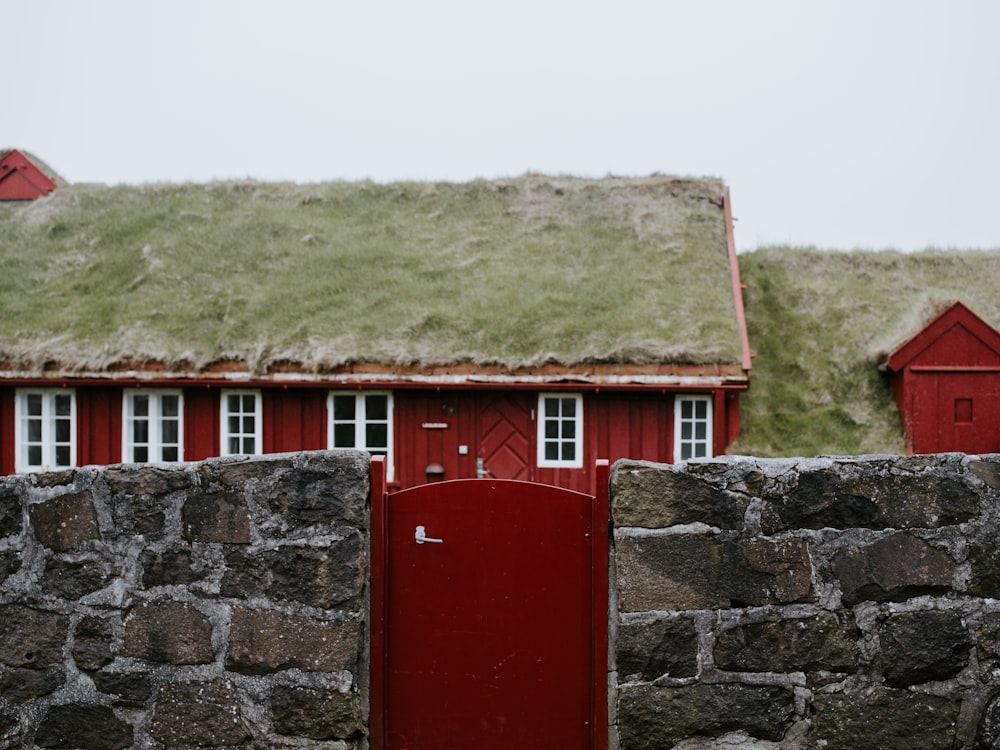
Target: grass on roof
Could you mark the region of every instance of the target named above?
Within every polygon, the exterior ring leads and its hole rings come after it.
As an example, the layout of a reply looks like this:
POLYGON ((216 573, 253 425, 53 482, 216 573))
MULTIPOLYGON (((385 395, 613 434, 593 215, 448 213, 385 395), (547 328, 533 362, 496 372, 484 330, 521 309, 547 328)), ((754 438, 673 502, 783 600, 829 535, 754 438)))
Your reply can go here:
POLYGON ((554 361, 739 361, 739 350, 729 285, 720 183, 669 178, 582 180, 528 176, 511 180, 463 183, 327 183, 310 185, 235 183, 103 187, 74 184, 30 204, 0 205, 0 305, 0 353, 31 364, 54 358, 87 369, 104 367, 123 356, 203 364, 222 358, 246 359, 256 368, 285 358, 318 368, 350 361, 435 364, 474 360, 517 365, 554 361))
POLYGON ((746 307, 751 348, 756 354, 750 391, 741 398, 741 438, 731 451, 769 456, 804 456, 827 454, 904 453, 905 446, 899 417, 886 380, 876 365, 952 302, 960 300, 993 327, 1000 329, 1000 251, 931 250, 910 254, 888 251, 832 252, 803 248, 771 247, 740 255, 741 274, 747 286, 746 307))

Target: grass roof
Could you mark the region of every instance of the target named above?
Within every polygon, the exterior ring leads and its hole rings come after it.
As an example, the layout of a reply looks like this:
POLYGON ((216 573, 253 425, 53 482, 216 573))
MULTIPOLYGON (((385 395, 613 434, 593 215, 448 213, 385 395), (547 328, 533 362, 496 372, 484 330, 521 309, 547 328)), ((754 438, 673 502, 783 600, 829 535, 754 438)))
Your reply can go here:
POLYGON ((770 247, 740 255, 751 349, 755 350, 753 386, 741 399, 742 436, 731 452, 776 456, 803 456, 826 454, 904 453, 905 445, 900 420, 885 377, 879 373, 877 365, 952 302, 959 300, 1000 331, 1000 251, 931 250, 910 254, 888 251, 832 252, 804 248, 770 247))
POLYGON ((732 298, 720 181, 663 177, 586 179, 532 176, 458 184, 339 182, 306 185, 241 182, 183 185, 115 186, 71 185, 35 202, 0 205, 0 356, 19 368, 34 368, 54 359, 70 369, 103 369, 122 359, 184 362, 199 366, 225 359, 243 360, 259 372, 275 361, 293 361, 310 370, 354 362, 433 365, 467 362, 528 366, 545 362, 740 362, 740 349, 732 298))

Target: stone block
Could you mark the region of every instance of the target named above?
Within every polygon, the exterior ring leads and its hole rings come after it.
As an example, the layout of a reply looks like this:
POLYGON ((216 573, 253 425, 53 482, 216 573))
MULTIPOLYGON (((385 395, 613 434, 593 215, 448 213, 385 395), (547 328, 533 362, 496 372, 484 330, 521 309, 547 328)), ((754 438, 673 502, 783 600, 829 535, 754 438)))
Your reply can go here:
POLYGON ((183 537, 188 541, 245 544, 250 542, 250 521, 249 512, 245 498, 241 492, 210 492, 190 495, 183 504, 181 512, 183 537))
MULTIPOLYGON (((958 524, 980 515, 980 498, 959 476, 957 467, 946 465, 911 473, 876 473, 874 466, 834 462, 833 466, 801 470, 796 485, 786 491, 782 486, 763 493, 762 530, 768 535, 791 529, 850 528, 934 528, 958 524)), ((895 467, 906 469, 906 459, 899 459, 895 467)))
POLYGON ((269 492, 269 506, 275 513, 280 513, 291 527, 296 528, 318 525, 329 527, 348 526, 363 529, 368 528, 368 512, 369 468, 367 456, 354 452, 324 454, 309 454, 304 466, 280 476, 269 492))
POLYGON ((62 686, 66 679, 65 674, 57 668, 50 668, 46 670, 41 670, 21 668, 9 668, 0 673, 0 696, 10 703, 23 703, 50 694, 62 686))
POLYGON ((97 690, 106 694, 114 695, 120 705, 135 707, 143 705, 148 699, 151 693, 150 675, 143 673, 127 673, 105 672, 101 671, 93 675, 94 683, 97 690))
POLYGON ((140 535, 151 541, 161 539, 166 529, 166 517, 162 496, 132 495, 113 495, 111 502, 112 514, 116 533, 119 537, 140 535))
POLYGON ((75 600, 108 586, 109 577, 104 571, 100 561, 93 560, 71 561, 50 558, 46 563, 45 570, 41 580, 42 589, 62 599, 75 600))
POLYGON ((242 674, 263 674, 294 668, 310 671, 331 671, 350 670, 356 674, 361 646, 359 626, 356 621, 320 620, 274 612, 235 608, 233 612, 226 667, 242 674))
POLYGON ((243 701, 236 687, 229 680, 218 680, 211 682, 174 683, 162 686, 157 699, 150 732, 153 738, 165 745, 188 745, 213 747, 237 745, 250 741, 253 737, 249 722, 243 715, 240 707, 243 701))
POLYGON ((269 480, 276 475, 285 473, 293 467, 293 458, 289 456, 265 456, 260 458, 238 459, 224 459, 207 463, 202 466, 202 472, 210 478, 216 480, 225 487, 232 489, 238 489, 243 488, 249 483, 269 480))
POLYGON ((188 603, 169 601, 154 601, 143 603, 133 608, 126 617, 124 625, 124 654, 150 661, 177 665, 202 664, 213 661, 214 655, 211 643, 212 625, 206 616, 188 603))
POLYGON ((812 569, 805 542, 799 538, 778 541, 728 539, 707 534, 661 534, 616 537, 616 565, 620 612, 686 610, 755 606, 813 600, 812 569))
POLYGON ((658 528, 699 522, 722 529, 742 529, 744 514, 750 501, 744 496, 727 492, 687 472, 668 465, 629 461, 621 461, 614 464, 612 480, 612 514, 616 526, 658 528))
POLYGON ((262 551, 233 547, 227 550, 226 559, 227 565, 221 586, 222 596, 243 599, 262 596, 279 601, 295 601, 319 608, 348 607, 354 610, 359 604, 364 582, 364 546, 360 535, 355 533, 339 541, 335 541, 324 547, 285 546, 262 551))
POLYGON ((968 665, 973 640, 959 613, 951 611, 917 611, 893 614, 882 625, 879 632, 885 684, 891 687, 904 687, 934 680, 944 680, 955 676, 968 665))
POLYGON ((146 551, 140 556, 140 562, 142 569, 142 583, 145 588, 167 585, 189 585, 202 579, 205 573, 194 569, 194 558, 189 550, 180 550, 169 550, 161 553, 146 551))
POLYGON ((723 579, 730 605, 735 607, 815 601, 812 586, 812 566, 805 540, 796 538, 781 540, 755 539, 741 540, 727 544, 724 565, 726 573, 723 579))
POLYGON ((807 672, 824 671, 854 674, 857 668, 859 632, 852 616, 846 613, 841 617, 829 612, 819 612, 812 617, 745 623, 722 631, 716 637, 714 655, 715 665, 723 670, 757 672, 807 672))
POLYGON ((846 693, 815 694, 813 701, 813 719, 807 735, 807 747, 846 748, 919 748, 923 750, 949 750, 962 745, 956 736, 956 725, 960 708, 960 702, 903 690, 874 688, 860 692, 846 693))
POLYGON ((0 551, 0 585, 9 577, 17 572, 21 567, 21 554, 19 550, 11 550, 7 551, 0 551))
POLYGON ((993 599, 1000 598, 1000 550, 995 542, 985 544, 969 543, 968 548, 968 560, 970 567, 970 579, 968 584, 967 593, 973 596, 993 599))
POLYGON ((275 732, 283 735, 301 737, 318 740, 350 739, 364 735, 365 729, 360 714, 358 700, 355 695, 334 690, 321 690, 301 687, 278 685, 273 688, 271 694, 271 707, 275 732))
POLYGON ((112 623, 107 619, 92 615, 84 615, 80 619, 76 627, 72 652, 73 658, 79 670, 90 672, 101 668, 112 661, 114 657, 114 633, 112 623))
POLYGON ((981 658, 990 657, 995 658, 1000 657, 1000 611, 983 612, 979 627, 976 632, 976 640, 979 647, 981 658))
POLYGON ((22 514, 20 493, 17 487, 7 483, 0 482, 0 538, 20 534, 22 529, 22 514))
POLYGON ((193 485, 193 477, 184 467, 134 466, 127 465, 107 468, 103 475, 112 495, 144 496, 148 500, 154 496, 158 497, 189 488, 193 485))
POLYGON ((864 601, 902 601, 912 597, 928 594, 940 594, 950 590, 956 566, 947 553, 933 547, 923 540, 906 533, 896 533, 867 544, 842 550, 832 557, 831 564, 832 573, 839 580, 844 603, 849 607, 864 601))
POLYGON ((1000 694, 991 698, 982 711, 977 728, 974 748, 978 750, 991 750, 1000 747, 1000 694))
POLYGON ((35 735, 35 743, 42 748, 74 749, 83 746, 81 740, 85 740, 86 750, 119 750, 133 746, 134 740, 134 731, 132 726, 118 718, 110 707, 96 705, 67 704, 52 706, 40 723, 35 735))
POLYGON ((717 737, 731 732, 742 731, 759 740, 780 741, 795 717, 794 696, 790 689, 772 686, 755 686, 728 683, 724 684, 699 684, 682 687, 659 687, 647 684, 627 685, 619 688, 618 717, 621 750, 659 750, 672 747, 688 738, 717 737))
POLYGON ((641 620, 631 619, 619 623, 616 647, 616 660, 619 682, 644 680, 651 681, 664 676, 673 678, 692 677, 697 674, 698 636, 693 619, 689 617, 673 617, 660 616, 641 620))
POLYGON ((68 552, 78 548, 89 541, 99 540, 100 536, 97 516, 92 494, 87 491, 64 494, 29 506, 29 518, 36 539, 43 545, 57 552, 68 552))
POLYGON ((26 667, 36 669, 42 669, 62 661, 63 648, 68 636, 69 616, 31 608, 21 605, 0 605, 0 663, 14 667, 26 667))

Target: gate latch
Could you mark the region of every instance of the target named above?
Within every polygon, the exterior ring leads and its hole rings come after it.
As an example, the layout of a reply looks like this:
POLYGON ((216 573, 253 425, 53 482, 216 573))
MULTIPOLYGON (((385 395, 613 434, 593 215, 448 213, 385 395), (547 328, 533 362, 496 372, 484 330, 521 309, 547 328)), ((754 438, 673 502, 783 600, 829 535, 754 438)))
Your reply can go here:
POLYGON ((435 543, 439 544, 443 543, 443 539, 435 538, 430 538, 426 536, 425 527, 421 525, 417 525, 415 531, 415 540, 417 544, 430 543, 435 543))

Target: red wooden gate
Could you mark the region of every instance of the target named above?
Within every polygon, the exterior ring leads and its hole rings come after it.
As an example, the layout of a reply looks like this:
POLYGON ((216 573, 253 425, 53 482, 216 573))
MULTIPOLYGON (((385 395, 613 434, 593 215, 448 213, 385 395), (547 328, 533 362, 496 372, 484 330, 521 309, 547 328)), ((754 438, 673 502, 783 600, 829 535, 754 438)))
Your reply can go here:
POLYGON ((380 461, 372 460, 371 740, 374 750, 554 748, 604 749, 607 732, 608 463, 598 462, 598 496, 516 480, 466 479, 430 484, 387 495, 380 461))

